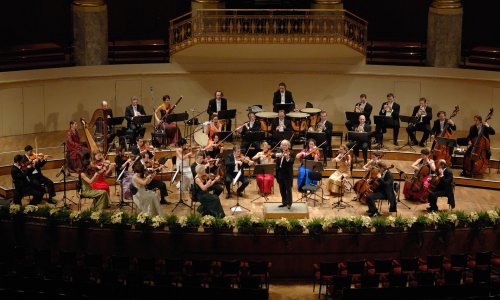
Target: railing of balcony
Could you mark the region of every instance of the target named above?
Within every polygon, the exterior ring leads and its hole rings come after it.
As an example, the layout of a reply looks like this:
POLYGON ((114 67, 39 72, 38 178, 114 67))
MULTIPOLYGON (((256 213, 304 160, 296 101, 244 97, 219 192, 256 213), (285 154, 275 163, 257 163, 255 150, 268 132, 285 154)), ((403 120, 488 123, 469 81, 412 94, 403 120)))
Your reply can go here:
POLYGON ((343 44, 362 53, 366 53, 367 37, 367 21, 345 10, 262 10, 244 9, 240 10, 218 9, 204 9, 191 12, 170 21, 170 55, 196 44, 343 44))

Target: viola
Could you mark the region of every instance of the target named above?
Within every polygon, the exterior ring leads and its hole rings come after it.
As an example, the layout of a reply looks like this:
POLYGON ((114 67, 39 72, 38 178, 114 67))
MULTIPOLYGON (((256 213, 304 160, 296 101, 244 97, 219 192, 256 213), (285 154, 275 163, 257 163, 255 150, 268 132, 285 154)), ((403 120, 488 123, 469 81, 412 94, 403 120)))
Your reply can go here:
POLYGON ((493 112, 493 108, 491 108, 487 117, 478 132, 478 136, 472 141, 472 148, 470 154, 466 156, 464 162, 465 166, 465 170, 469 171, 473 174, 470 175, 479 175, 483 174, 488 166, 489 162, 487 157, 487 153, 490 149, 490 142, 484 135, 485 126, 484 123, 488 122, 492 118, 493 112))
MULTIPOLYGON (((451 159, 450 151, 449 147, 444 144, 440 144, 438 139, 436 142, 431 152, 432 152, 433 157, 434 161, 439 161, 440 159, 444 159, 449 166, 451 159)), ((455 106, 455 108, 452 114, 444 126, 442 131, 438 136, 438 137, 443 138, 447 138, 447 139, 451 138, 452 134, 448 131, 450 126, 448 122, 450 120, 458 114, 459 110, 459 106, 455 106)))

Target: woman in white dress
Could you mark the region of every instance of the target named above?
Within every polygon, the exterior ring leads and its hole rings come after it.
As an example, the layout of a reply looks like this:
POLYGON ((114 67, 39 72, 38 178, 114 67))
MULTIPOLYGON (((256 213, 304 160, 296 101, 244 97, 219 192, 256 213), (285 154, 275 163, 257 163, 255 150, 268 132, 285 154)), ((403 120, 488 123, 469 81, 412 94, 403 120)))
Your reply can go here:
POLYGON ((338 155, 332 159, 332 162, 337 163, 337 169, 329 178, 327 182, 327 188, 329 192, 330 190, 331 195, 339 196, 341 193, 341 184, 343 179, 348 179, 351 175, 350 169, 351 167, 351 157, 349 153, 348 154, 348 149, 346 145, 341 145, 339 149, 338 155))
POLYGON ((138 190, 133 196, 133 202, 137 207, 139 211, 147 213, 151 216, 159 215, 163 217, 164 213, 160 204, 160 197, 154 191, 150 190, 146 190, 146 185, 150 183, 155 175, 151 175, 144 176, 145 169, 143 164, 139 163, 133 166, 134 176, 133 174, 132 185, 138 190))
POLYGON ((176 153, 176 166, 179 171, 179 175, 182 176, 182 181, 179 182, 177 187, 179 188, 181 192, 185 191, 189 191, 189 188, 194 182, 192 171, 191 169, 190 158, 195 156, 188 148, 187 142, 184 138, 180 138, 177 143, 179 147, 175 149, 176 153))

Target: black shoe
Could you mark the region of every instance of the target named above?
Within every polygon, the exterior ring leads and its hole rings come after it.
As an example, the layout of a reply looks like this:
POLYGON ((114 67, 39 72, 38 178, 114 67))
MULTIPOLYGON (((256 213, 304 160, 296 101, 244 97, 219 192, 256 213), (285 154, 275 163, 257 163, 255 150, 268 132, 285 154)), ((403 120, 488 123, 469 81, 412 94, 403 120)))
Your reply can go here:
POLYGON ((398 211, 397 210, 396 208, 392 208, 394 209, 389 209, 389 212, 393 213, 398 211))
POLYGON ((425 147, 425 143, 424 142, 420 142, 419 145, 421 147, 425 147))
POLYGON ((416 141, 412 141, 408 144, 411 146, 414 146, 418 144, 418 142, 416 141))
POLYGON ((288 206, 284 204, 282 204, 278 206, 278 207, 282 208, 288 206))
POLYGON ((241 192, 237 192, 237 196, 239 197, 243 197, 243 193, 241 192))
POLYGON ((292 204, 289 204, 288 203, 287 207, 290 211, 291 205, 292 204))
POLYGON ((166 205, 173 204, 171 202, 167 201, 164 199, 163 198, 160 202, 161 205, 166 205))
POLYGON ((437 207, 436 209, 431 207, 427 207, 429 208, 426 208, 427 212, 433 213, 431 212, 437 212, 438 211, 437 207))
POLYGON ((230 199, 231 198, 231 194, 229 193, 226 194, 226 199, 230 199))
POLYGON ((455 204, 453 203, 454 204, 449 204, 452 210, 453 209, 455 208, 455 204))
POLYGON ((399 145, 397 141, 395 141, 392 143, 396 146, 400 146, 399 145))
POLYGON ((56 205, 57 203, 57 201, 52 198, 51 198, 47 200, 48 203, 56 205))
POLYGON ((377 212, 373 212, 375 213, 372 213, 368 216, 372 218, 375 217, 379 216, 381 215, 377 212))

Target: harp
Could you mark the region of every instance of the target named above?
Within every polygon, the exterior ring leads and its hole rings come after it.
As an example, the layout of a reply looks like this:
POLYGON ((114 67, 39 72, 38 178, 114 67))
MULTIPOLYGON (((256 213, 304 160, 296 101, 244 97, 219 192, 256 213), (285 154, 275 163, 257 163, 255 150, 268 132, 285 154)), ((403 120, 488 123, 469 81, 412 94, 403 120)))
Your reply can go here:
POLYGON ((109 129, 108 122, 108 117, 110 114, 110 109, 98 109, 94 111, 90 122, 87 122, 83 117, 81 120, 85 134, 87 140, 91 151, 100 150, 104 153, 106 153, 108 146, 108 133, 109 129))

